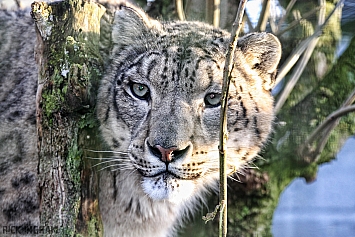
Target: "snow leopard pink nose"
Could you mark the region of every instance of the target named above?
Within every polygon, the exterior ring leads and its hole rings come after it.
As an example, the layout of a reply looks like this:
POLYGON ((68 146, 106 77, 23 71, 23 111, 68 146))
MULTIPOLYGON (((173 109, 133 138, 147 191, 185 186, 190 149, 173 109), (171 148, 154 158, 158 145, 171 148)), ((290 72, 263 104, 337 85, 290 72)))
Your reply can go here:
POLYGON ((170 163, 172 161, 173 157, 173 151, 177 150, 177 147, 163 148, 163 147, 159 145, 155 145, 154 148, 158 149, 161 154, 161 160, 166 163, 170 163))
POLYGON ((192 145, 193 144, 189 144, 183 149, 179 149, 178 146, 172 146, 168 148, 166 148, 160 145, 156 145, 152 146, 148 143, 147 144, 148 148, 152 155, 153 155, 158 158, 163 162, 167 164, 175 161, 180 159, 184 159, 187 156, 192 145))

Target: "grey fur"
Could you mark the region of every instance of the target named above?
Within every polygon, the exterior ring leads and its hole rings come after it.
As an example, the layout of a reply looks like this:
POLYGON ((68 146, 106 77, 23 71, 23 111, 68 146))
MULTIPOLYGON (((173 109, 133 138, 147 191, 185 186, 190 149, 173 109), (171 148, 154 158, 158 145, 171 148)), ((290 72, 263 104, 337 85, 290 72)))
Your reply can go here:
POLYGON ((0 128, 0 223, 4 226, 39 226, 39 203, 37 173, 38 160, 37 155, 35 109, 35 98, 37 83, 37 70, 35 63, 33 48, 35 43, 35 35, 34 26, 30 18, 24 16, 25 12, 12 12, 0 11, 0 128))
MULTIPOLYGON (((182 223, 187 213, 193 211, 198 200, 203 199, 205 192, 216 184, 218 176, 218 156, 219 106, 215 107, 206 105, 204 99, 210 93, 220 93, 225 56, 229 41, 229 33, 198 22, 161 22, 151 19, 138 9, 130 7, 122 7, 115 15, 112 30, 111 56, 106 74, 103 78, 98 97, 98 117, 101 123, 102 135, 113 151, 129 152, 125 157, 120 157, 120 165, 124 164, 124 168, 112 167, 118 171, 103 174, 100 188, 111 192, 101 192, 100 204, 106 236, 173 236, 176 227, 182 223), (181 153, 167 165, 154 147, 176 149, 181 153), (138 98, 131 86, 138 83, 144 92, 149 88, 149 98, 138 98), (167 167, 171 173, 162 173, 167 167)), ((228 118, 229 139, 228 144, 228 171, 232 172, 245 167, 258 153, 268 137, 273 119, 273 99, 270 93, 281 53, 280 44, 276 37, 266 33, 255 33, 241 37, 235 55, 233 78, 231 85, 228 118)))

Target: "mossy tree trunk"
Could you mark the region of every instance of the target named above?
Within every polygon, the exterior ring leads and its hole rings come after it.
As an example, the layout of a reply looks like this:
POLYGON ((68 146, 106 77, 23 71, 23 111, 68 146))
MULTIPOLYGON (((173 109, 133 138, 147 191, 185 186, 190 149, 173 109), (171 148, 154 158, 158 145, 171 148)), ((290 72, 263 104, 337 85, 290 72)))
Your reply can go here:
POLYGON ((39 176, 39 188, 41 205, 40 216, 41 226, 54 227, 59 227, 59 233, 54 233, 53 236, 72 236, 76 233, 86 236, 100 236, 101 228, 97 197, 97 175, 91 171, 89 165, 83 161, 84 148, 91 143, 95 143, 95 132, 91 132, 96 126, 94 111, 97 85, 102 72, 102 63, 98 48, 100 36, 100 20, 105 11, 104 7, 89 1, 75 0, 69 0, 50 4, 33 2, 31 13, 36 25, 37 33, 36 58, 39 68, 39 73, 37 97, 37 119, 39 164, 38 168, 39 176))

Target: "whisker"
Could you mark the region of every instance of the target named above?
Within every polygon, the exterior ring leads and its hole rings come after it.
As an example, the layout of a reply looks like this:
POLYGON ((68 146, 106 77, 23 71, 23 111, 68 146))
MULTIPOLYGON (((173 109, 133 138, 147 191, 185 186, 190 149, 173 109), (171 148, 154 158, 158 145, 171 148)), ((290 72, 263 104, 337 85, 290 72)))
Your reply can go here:
POLYGON ((244 168, 256 169, 259 170, 261 169, 253 162, 250 162, 247 167, 244 168))
POLYGON ((98 153, 107 153, 122 154, 128 154, 128 152, 114 151, 108 151, 100 150, 96 151, 94 150, 86 149, 86 151, 88 151, 98 153))
MULTIPOLYGON (((102 168, 97 171, 103 171, 101 170, 107 169, 111 167, 117 167, 121 165, 118 164, 112 164, 114 165, 109 165, 102 168)), ((121 164, 122 166, 126 164, 121 164)), ((120 169, 122 168, 117 168, 120 169)))
POLYGON ((124 169, 120 168, 114 169, 111 171, 114 172, 120 170, 131 170, 133 171, 128 174, 129 175, 131 175, 133 172, 134 171, 138 169, 131 167, 133 166, 128 166, 124 169))
POLYGON ((111 162, 118 162, 114 165, 121 166, 127 165, 123 162, 120 162, 116 160, 110 160, 106 161, 100 162, 99 163, 92 166, 93 167, 94 167, 105 164, 111 162))
POLYGON ((239 180, 241 180, 239 176, 240 173, 239 172, 235 172, 234 175, 235 175, 237 179, 234 179, 238 182, 242 182, 239 180))
POLYGON ((237 182, 242 183, 240 180, 239 176, 237 174, 237 179, 231 176, 228 176, 228 178, 232 180, 237 182))
POLYGON ((87 157, 85 158, 96 160, 107 160, 120 159, 125 160, 125 158, 130 158, 128 157, 117 157, 113 156, 111 157, 107 157, 97 158, 91 157, 87 157))

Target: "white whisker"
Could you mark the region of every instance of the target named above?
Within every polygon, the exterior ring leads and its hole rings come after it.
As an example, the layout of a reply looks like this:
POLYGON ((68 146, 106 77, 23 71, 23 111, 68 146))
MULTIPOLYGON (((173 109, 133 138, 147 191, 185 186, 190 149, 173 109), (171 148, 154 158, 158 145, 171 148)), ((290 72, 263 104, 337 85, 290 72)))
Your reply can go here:
POLYGON ((237 179, 231 176, 228 176, 228 178, 232 180, 237 182, 242 183, 240 180, 240 179, 238 175, 238 173, 237 175, 236 173, 237 179))
POLYGON ((123 170, 132 170, 132 172, 129 173, 129 175, 132 174, 133 171, 136 170, 138 169, 131 167, 133 166, 127 166, 127 167, 122 169, 122 168, 113 169, 112 172, 114 172, 120 170, 120 171, 123 170))
POLYGON ((114 165, 119 166, 123 166, 127 164, 121 162, 117 160, 113 160, 115 159, 111 160, 100 162, 99 163, 92 166, 93 167, 94 167, 108 163, 113 162, 118 162, 114 165))
POLYGON ((100 150, 96 151, 94 150, 86 149, 86 151, 88 151, 98 153, 107 153, 122 154, 128 154, 128 152, 114 151, 108 151, 100 150))
POLYGON ((86 157, 86 158, 94 160, 117 160, 121 159, 122 160, 127 160, 125 159, 129 157, 117 157, 113 156, 111 157, 106 157, 98 158, 90 157, 86 157))
POLYGON ((117 167, 120 165, 116 164, 112 164, 114 165, 109 165, 102 168, 97 171, 103 171, 101 170, 107 169, 111 167, 117 167))

